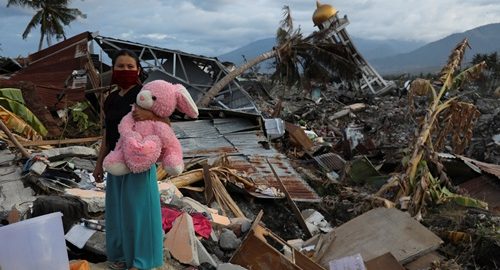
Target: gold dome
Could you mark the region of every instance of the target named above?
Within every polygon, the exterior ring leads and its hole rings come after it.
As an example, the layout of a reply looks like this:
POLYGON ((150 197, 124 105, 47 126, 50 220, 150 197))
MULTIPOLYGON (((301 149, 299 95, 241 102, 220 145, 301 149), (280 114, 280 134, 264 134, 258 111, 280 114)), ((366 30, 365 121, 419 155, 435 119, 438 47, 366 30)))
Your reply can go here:
POLYGON ((322 4, 318 1, 316 1, 317 7, 317 8, 313 14, 312 19, 314 23, 315 26, 320 25, 326 21, 337 13, 336 9, 330 5, 326 4, 322 4))

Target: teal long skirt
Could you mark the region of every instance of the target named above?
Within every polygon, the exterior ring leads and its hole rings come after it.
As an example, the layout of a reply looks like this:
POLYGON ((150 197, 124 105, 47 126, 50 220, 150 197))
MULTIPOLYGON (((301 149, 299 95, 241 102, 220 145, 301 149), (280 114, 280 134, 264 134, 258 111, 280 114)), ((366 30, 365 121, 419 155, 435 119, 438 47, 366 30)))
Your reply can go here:
POLYGON ((148 269, 161 266, 163 263, 163 233, 161 215, 160 197, 156 177, 156 168, 154 164, 148 171, 135 174, 131 173, 123 176, 115 176, 108 174, 106 186, 106 205, 105 209, 106 229, 106 248, 108 261, 113 262, 125 262, 128 268, 135 267, 139 269, 148 269))

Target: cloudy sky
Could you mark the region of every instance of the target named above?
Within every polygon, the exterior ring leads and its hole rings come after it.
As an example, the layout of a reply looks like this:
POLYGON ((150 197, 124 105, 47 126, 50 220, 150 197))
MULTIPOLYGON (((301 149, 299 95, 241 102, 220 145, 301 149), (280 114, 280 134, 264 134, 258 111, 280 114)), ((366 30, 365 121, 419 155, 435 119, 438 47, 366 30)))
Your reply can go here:
MULTIPOLYGON (((85 31, 98 31, 100 35, 172 49, 177 49, 190 53, 211 56, 215 56, 225 53, 259 39, 273 37, 282 17, 282 7, 287 4, 291 9, 295 25, 300 27, 306 35, 314 30, 311 17, 316 7, 315 0, 114 0, 72 0, 69 7, 77 8, 87 15, 87 19, 79 19, 66 28, 67 38, 85 31)), ((323 0, 322 3, 330 4, 337 8, 340 16, 348 15, 350 23, 347 29, 351 35, 369 39, 390 39, 415 40, 428 42, 437 40, 453 33, 462 32, 481 25, 500 22, 500 1, 495 0, 337 0, 323 0)), ((7 0, 0 0, 0 56, 24 56, 37 50, 39 38, 39 28, 34 29, 27 39, 23 40, 21 35, 35 11, 26 8, 14 7, 6 8, 7 0)))

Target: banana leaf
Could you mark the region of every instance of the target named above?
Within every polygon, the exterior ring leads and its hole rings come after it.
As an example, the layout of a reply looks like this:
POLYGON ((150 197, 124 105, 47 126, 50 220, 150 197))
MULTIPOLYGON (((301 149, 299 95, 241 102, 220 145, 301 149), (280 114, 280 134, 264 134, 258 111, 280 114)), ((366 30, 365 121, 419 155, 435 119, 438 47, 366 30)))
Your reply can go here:
POLYGON ((42 136, 46 136, 48 132, 42 123, 26 106, 12 99, 4 98, 0 97, 0 106, 8 110, 21 118, 36 131, 42 136))
POLYGON ((447 197, 447 199, 459 205, 467 207, 471 207, 484 209, 488 210, 488 203, 487 203, 483 201, 479 200, 469 197, 453 193, 450 191, 445 187, 441 190, 447 197))
POLYGON ((1 89, 0 90, 0 97, 10 99, 18 102, 24 105, 25 103, 21 90, 16 88, 3 88, 1 89))
POLYGON ((41 140, 41 136, 30 126, 23 120, 0 105, 0 120, 3 121, 8 128, 15 133, 20 134, 26 138, 32 140, 41 140))

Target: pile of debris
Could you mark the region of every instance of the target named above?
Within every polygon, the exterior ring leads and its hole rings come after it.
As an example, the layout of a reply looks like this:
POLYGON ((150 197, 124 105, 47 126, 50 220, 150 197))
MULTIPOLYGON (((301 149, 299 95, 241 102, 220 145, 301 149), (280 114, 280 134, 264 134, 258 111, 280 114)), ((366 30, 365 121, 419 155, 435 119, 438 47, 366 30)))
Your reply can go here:
MULTIPOLYGON (((463 95, 465 99, 475 103, 480 113, 471 138, 458 133, 463 141, 470 139, 470 146, 460 153, 454 150, 453 136, 445 137, 443 149, 437 151, 438 144, 418 143, 429 106, 428 96, 408 92, 376 97, 342 91, 333 83, 320 90, 314 89, 304 97, 303 90, 284 89, 282 85, 269 91, 258 82, 235 82, 233 86, 216 97, 214 102, 223 108, 201 108, 198 120, 186 120, 177 116, 172 119, 172 128, 182 145, 186 171, 177 177, 170 176, 159 166, 156 174, 161 196, 165 262, 164 269, 496 269, 500 263, 500 164, 500 120, 500 99, 493 96, 463 95), (412 167, 412 150, 423 148, 414 178, 400 172, 412 167)), ((186 86, 193 96, 199 95, 226 73, 214 59, 84 33, 29 57, 31 64, 26 67, 19 66, 4 83, 21 89, 0 89, 5 104, 22 104, 36 113, 45 130, 25 113, 13 113, 11 108, 2 121, 0 168, 0 237, 13 244, 0 246, 0 264, 3 269, 36 268, 55 269, 87 265, 87 269, 106 269, 105 241, 106 225, 104 218, 106 182, 97 184, 92 177, 100 139, 96 134, 74 133, 84 137, 46 140, 40 138, 57 138, 68 132, 68 119, 72 119, 75 130, 100 129, 99 104, 108 88, 95 83, 106 79, 95 72, 95 60, 86 46, 89 39, 98 39, 107 53, 121 46, 136 50, 150 49, 151 54, 143 57, 163 57, 186 61, 172 66, 183 67, 182 77, 163 62, 161 67, 151 70, 150 77, 190 83, 186 86), (40 78, 39 73, 54 66, 61 67, 53 85, 38 81, 27 83, 18 78, 40 78), (33 254, 25 254, 27 245, 32 246, 33 254), (46 255, 61 260, 45 261, 46 255)), ((440 138, 435 128, 429 137, 438 142, 440 138)), ((443 97, 443 104, 453 98, 443 97)))

